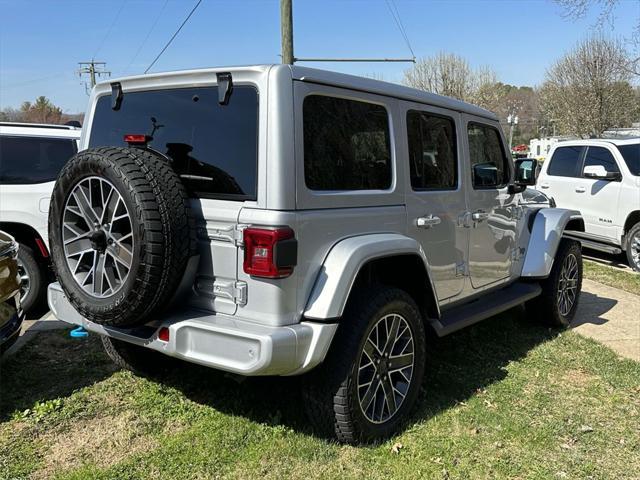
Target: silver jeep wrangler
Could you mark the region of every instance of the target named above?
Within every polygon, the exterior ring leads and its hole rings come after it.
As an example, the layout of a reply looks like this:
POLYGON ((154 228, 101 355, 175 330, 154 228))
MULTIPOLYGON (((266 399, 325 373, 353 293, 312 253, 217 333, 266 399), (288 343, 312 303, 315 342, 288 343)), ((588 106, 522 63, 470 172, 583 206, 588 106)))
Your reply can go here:
POLYGON ((386 437, 398 429, 415 403, 424 372, 428 330, 442 336, 525 302, 540 321, 566 327, 575 313, 581 287, 582 269, 580 243, 563 238, 564 229, 585 230, 579 212, 552 208, 544 195, 533 202, 522 199, 526 185, 535 183, 532 166, 522 162, 514 168, 495 114, 459 101, 384 82, 296 66, 274 65, 186 71, 125 78, 97 85, 92 94, 79 152, 60 172, 50 206, 49 235, 58 282, 48 288, 49 305, 58 318, 100 334, 109 355, 119 365, 148 374, 166 367, 169 356, 241 375, 303 375, 303 399, 314 427, 347 443, 386 437))

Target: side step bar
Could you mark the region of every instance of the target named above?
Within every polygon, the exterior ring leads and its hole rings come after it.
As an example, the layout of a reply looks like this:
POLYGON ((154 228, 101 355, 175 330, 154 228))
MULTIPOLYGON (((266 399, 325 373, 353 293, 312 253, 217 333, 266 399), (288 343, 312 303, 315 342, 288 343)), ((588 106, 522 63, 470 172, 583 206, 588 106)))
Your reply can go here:
POLYGON ((542 291, 541 286, 535 282, 529 283, 519 282, 480 297, 473 301, 452 308, 443 312, 441 318, 431 322, 439 338, 510 309, 540 295, 542 291))
POLYGON ((589 240, 577 235, 573 235, 565 232, 564 237, 581 242, 582 246, 595 250, 611 254, 616 255, 623 253, 622 248, 612 245, 591 240, 589 240))

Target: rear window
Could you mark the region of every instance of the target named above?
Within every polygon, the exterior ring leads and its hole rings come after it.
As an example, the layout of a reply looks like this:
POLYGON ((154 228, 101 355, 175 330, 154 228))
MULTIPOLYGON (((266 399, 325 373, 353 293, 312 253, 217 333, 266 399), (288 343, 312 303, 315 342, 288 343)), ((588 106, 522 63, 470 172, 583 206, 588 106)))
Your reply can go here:
POLYGON ((312 190, 326 191, 337 190, 361 190, 388 189, 391 185, 391 154, 388 113, 383 106, 364 102, 318 95, 310 95, 305 98, 303 106, 304 154, 304 170, 306 186, 312 190))
POLYGON ((618 148, 623 157, 626 164, 633 175, 640 176, 640 143, 635 143, 637 144, 619 145, 618 144, 618 148))
POLYGON ((145 134, 152 137, 147 146, 164 154, 172 160, 174 169, 178 172, 191 195, 199 197, 240 200, 255 199, 257 178, 258 92, 254 87, 235 85, 228 104, 223 106, 218 103, 217 87, 184 88, 125 93, 119 111, 112 110, 110 96, 103 96, 97 102, 91 129, 89 147, 108 146, 125 146, 124 134, 145 134))
POLYGON ((578 166, 584 147, 580 146, 565 146, 556 149, 550 161, 547 173, 552 176, 577 177, 579 168, 578 166))
POLYGON ((31 184, 48 182, 55 180, 62 167, 77 151, 77 146, 75 140, 71 139, 21 136, 0 136, 0 184, 31 184))

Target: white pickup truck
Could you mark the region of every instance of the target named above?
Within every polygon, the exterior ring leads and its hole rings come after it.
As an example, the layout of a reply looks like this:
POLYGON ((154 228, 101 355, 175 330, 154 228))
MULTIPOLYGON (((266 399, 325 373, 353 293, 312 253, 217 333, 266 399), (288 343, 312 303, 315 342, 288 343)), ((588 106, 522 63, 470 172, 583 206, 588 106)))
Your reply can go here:
POLYGON ((584 219, 585 232, 570 232, 582 242, 583 246, 614 254, 626 252, 629 264, 635 271, 640 271, 640 138, 608 140, 602 139, 567 141, 559 143, 554 146, 537 179, 537 188, 554 199, 558 207, 580 210, 584 219))

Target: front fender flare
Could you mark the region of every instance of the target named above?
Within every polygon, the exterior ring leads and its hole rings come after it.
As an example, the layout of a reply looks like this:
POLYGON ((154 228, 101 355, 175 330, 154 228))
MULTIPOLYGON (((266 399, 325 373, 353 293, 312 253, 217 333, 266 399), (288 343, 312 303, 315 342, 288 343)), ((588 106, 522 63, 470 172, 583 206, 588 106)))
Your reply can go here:
POLYGON ((542 208, 536 212, 533 223, 521 274, 521 277, 532 279, 542 279, 549 276, 557 250, 563 235, 565 228, 570 221, 582 219, 581 215, 579 211, 559 208, 542 208))
POLYGON ((354 282, 361 268, 370 260, 386 257, 411 254, 418 255, 423 261, 434 298, 436 298, 429 264, 422 248, 416 240, 400 234, 389 233, 363 235, 347 238, 337 243, 329 252, 318 274, 304 311, 304 317, 310 319, 329 319, 338 318, 342 315, 354 282))

